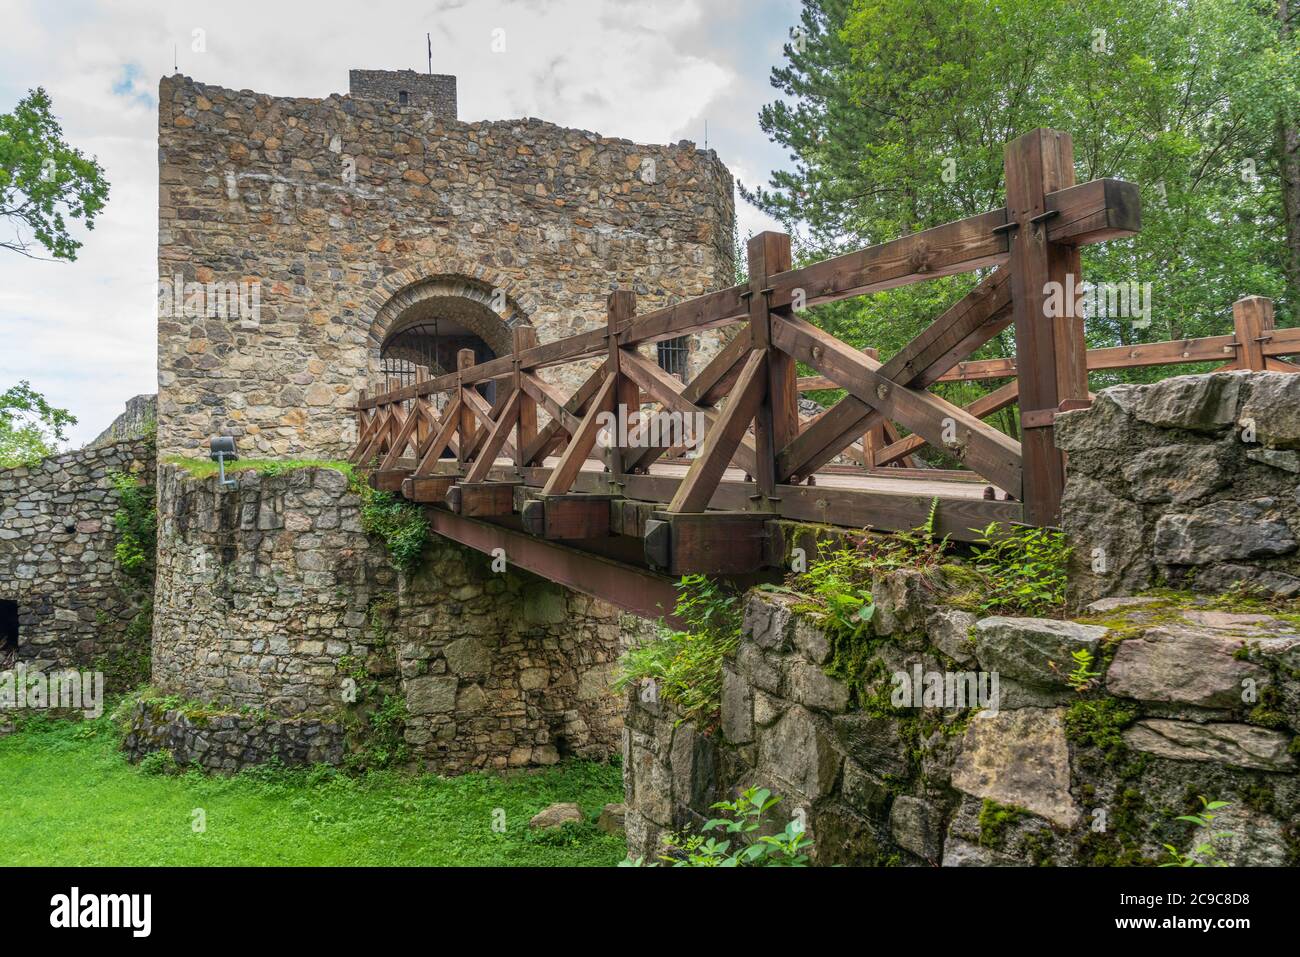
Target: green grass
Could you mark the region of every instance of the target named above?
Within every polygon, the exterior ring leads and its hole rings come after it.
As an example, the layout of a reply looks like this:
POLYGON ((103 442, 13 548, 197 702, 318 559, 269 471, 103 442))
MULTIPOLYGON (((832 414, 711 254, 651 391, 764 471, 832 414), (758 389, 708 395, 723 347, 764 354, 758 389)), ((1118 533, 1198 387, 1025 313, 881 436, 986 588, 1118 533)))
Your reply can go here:
POLYGON ((475 773, 453 778, 380 772, 354 779, 323 767, 311 770, 257 769, 227 778, 192 771, 176 776, 152 776, 127 763, 117 748, 117 733, 108 717, 85 723, 35 721, 0 742, 0 865, 83 866, 386 865, 559 866, 612 866, 625 856, 624 840, 601 833, 591 822, 604 803, 622 800, 618 767, 577 761, 535 772, 475 773), (528 821, 537 811, 558 800, 578 802, 589 821, 554 832, 530 832, 528 821), (190 824, 196 807, 206 811, 206 833, 194 833, 190 824), (504 833, 493 832, 493 811, 505 809, 504 833))
MULTIPOLYGON (((227 474, 243 471, 253 471, 264 474, 276 475, 302 468, 330 468, 351 477, 353 468, 350 463, 340 460, 288 460, 242 459, 226 465, 227 474)), ((218 463, 209 459, 200 459, 171 456, 164 459, 165 463, 177 465, 185 469, 195 478, 205 478, 218 473, 218 463)))

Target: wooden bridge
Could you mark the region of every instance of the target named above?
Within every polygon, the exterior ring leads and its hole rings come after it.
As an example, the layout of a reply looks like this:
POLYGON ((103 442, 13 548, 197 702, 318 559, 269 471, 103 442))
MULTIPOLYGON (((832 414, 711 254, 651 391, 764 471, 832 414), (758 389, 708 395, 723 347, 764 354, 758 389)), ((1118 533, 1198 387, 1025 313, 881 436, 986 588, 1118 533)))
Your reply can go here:
POLYGON ((1049 525, 1057 523, 1067 463, 1052 441, 1056 413, 1089 405, 1088 371, 1208 360, 1230 368, 1300 371, 1278 357, 1300 351, 1300 330, 1274 330, 1270 301, 1252 297, 1236 303, 1234 335, 1087 350, 1081 315, 1051 315, 1048 284, 1081 282, 1079 246, 1135 234, 1140 226, 1138 188, 1111 178, 1075 185, 1072 142, 1066 133, 1037 129, 1006 146, 1006 207, 792 270, 790 237, 768 231, 748 243, 748 282, 639 315, 632 292, 611 293, 605 327, 540 345, 532 328, 515 328, 514 353, 479 364, 464 350, 454 372, 360 398, 358 444, 350 460, 371 467, 370 484, 437 507, 428 510, 433 531, 485 552, 503 549, 508 562, 652 618, 673 607, 672 577, 691 572, 742 576, 783 561, 782 526, 794 522, 896 531, 921 525, 936 499, 938 531, 966 541, 991 522, 1049 525), (975 270, 988 271, 975 287, 886 362, 844 343, 800 317, 806 307, 975 270), (690 382, 682 383, 640 352, 647 344, 717 329, 722 348, 690 382), (1000 379, 1009 381, 962 408, 929 391, 936 382, 1000 379), (565 396, 538 371, 579 362, 591 369, 581 387, 565 396), (705 425, 701 442, 685 455, 680 434, 663 435, 664 412, 705 425), (846 397, 811 419, 798 414, 801 391, 845 389, 846 397), (967 360, 970 355, 1009 326, 1014 326, 1015 359, 967 360), (963 469, 915 468, 910 456, 925 444, 944 449, 963 469), (1020 442, 981 420, 1015 403, 1019 405, 1020 442), (492 405, 479 392, 488 381, 499 384, 492 405), (798 362, 819 374, 799 378, 798 362))

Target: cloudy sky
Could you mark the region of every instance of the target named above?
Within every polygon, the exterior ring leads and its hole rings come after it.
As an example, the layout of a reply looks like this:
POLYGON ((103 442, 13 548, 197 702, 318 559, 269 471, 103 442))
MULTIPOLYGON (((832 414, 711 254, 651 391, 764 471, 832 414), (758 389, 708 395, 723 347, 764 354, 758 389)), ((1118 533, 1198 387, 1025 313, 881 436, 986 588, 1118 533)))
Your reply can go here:
MULTIPOLYGON (((0 391, 22 378, 80 419, 70 436, 75 448, 106 428, 131 395, 155 391, 156 135, 157 83, 174 68, 202 82, 278 95, 321 97, 346 92, 348 68, 427 69, 425 33, 432 34, 434 71, 459 76, 459 117, 469 120, 532 117, 647 143, 706 140, 741 181, 752 186, 787 159, 758 129, 757 110, 776 95, 767 79, 798 16, 799 0, 259 0, 188 2, 178 0, 0 0, 0 112, 8 112, 31 87, 46 88, 69 143, 98 158, 112 187, 109 203, 74 264, 34 261, 0 249, 0 391), (491 50, 495 30, 504 30, 505 52, 491 50)), ((774 225, 737 199, 741 235, 774 225)))

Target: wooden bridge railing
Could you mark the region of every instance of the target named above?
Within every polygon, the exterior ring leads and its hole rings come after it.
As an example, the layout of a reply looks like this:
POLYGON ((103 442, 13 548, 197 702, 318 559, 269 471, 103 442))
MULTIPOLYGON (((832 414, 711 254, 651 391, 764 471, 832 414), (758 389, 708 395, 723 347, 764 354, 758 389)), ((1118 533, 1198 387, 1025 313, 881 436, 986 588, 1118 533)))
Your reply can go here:
POLYGON ((1249 298, 1237 304, 1235 335, 1087 351, 1081 315, 1051 315, 1047 302, 1052 283, 1079 284, 1079 246, 1134 234, 1140 227, 1138 188, 1114 179, 1075 185, 1071 140, 1065 133, 1038 129, 1006 146, 1006 207, 792 270, 790 237, 768 231, 748 242, 749 282, 637 316, 633 292, 610 294, 606 326, 542 345, 531 328, 516 328, 513 353, 480 364, 463 351, 456 371, 361 399, 355 463, 376 465, 371 482, 419 501, 439 502, 465 517, 519 516, 525 529, 548 539, 591 539, 615 531, 642 536, 648 562, 672 570, 750 570, 766 556, 762 522, 773 517, 882 528, 914 527, 938 496, 940 528, 961 539, 994 520, 1049 525, 1058 520, 1066 463, 1052 441, 1055 414, 1089 404, 1088 370, 1223 359, 1225 367, 1294 369, 1276 357, 1300 351, 1300 330, 1273 330, 1270 302, 1249 298), (846 344, 801 317, 810 306, 972 270, 990 270, 974 288, 886 362, 846 344), (638 350, 657 341, 727 327, 736 331, 690 383, 681 383, 638 350), (679 460, 671 439, 652 444, 645 407, 702 419, 708 428, 692 459, 679 460), (1002 378, 1013 380, 962 408, 927 390, 936 382, 1002 378), (970 471, 887 469, 927 443, 941 448, 970 471), (545 368, 595 360, 599 365, 567 396, 538 374, 545 368), (845 397, 808 421, 798 415, 799 392, 823 388, 844 389, 845 397), (1016 358, 968 361, 970 355, 1007 327, 1015 327, 1016 358), (1017 441, 981 419, 1019 402, 1022 441, 1017 441), (854 473, 827 464, 845 454, 865 464, 854 473), (490 406, 476 386, 498 382, 497 400, 490 406), (796 362, 816 369, 817 376, 798 378, 796 362), (617 438, 597 449, 602 427, 617 438), (594 454, 604 467, 586 466, 594 454))

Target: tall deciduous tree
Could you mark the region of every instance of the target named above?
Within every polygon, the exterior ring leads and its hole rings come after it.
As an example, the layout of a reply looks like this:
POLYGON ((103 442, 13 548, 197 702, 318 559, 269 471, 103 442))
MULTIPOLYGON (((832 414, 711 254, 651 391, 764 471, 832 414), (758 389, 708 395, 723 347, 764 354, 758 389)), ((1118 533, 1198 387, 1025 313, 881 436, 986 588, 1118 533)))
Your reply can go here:
POLYGON ((66 410, 51 406, 41 394, 32 389, 29 382, 22 381, 0 394, 0 468, 25 464, 56 452, 54 442, 66 440, 66 428, 77 423, 76 418, 66 410))
POLYGON ((107 199, 109 188, 98 162, 65 143, 60 126, 51 111, 51 101, 43 89, 36 89, 21 100, 10 114, 0 114, 0 215, 12 228, 12 236, 0 236, 0 248, 38 258, 34 251, 39 245, 55 259, 74 260, 82 243, 70 235, 68 219, 81 219, 90 230, 107 199))

